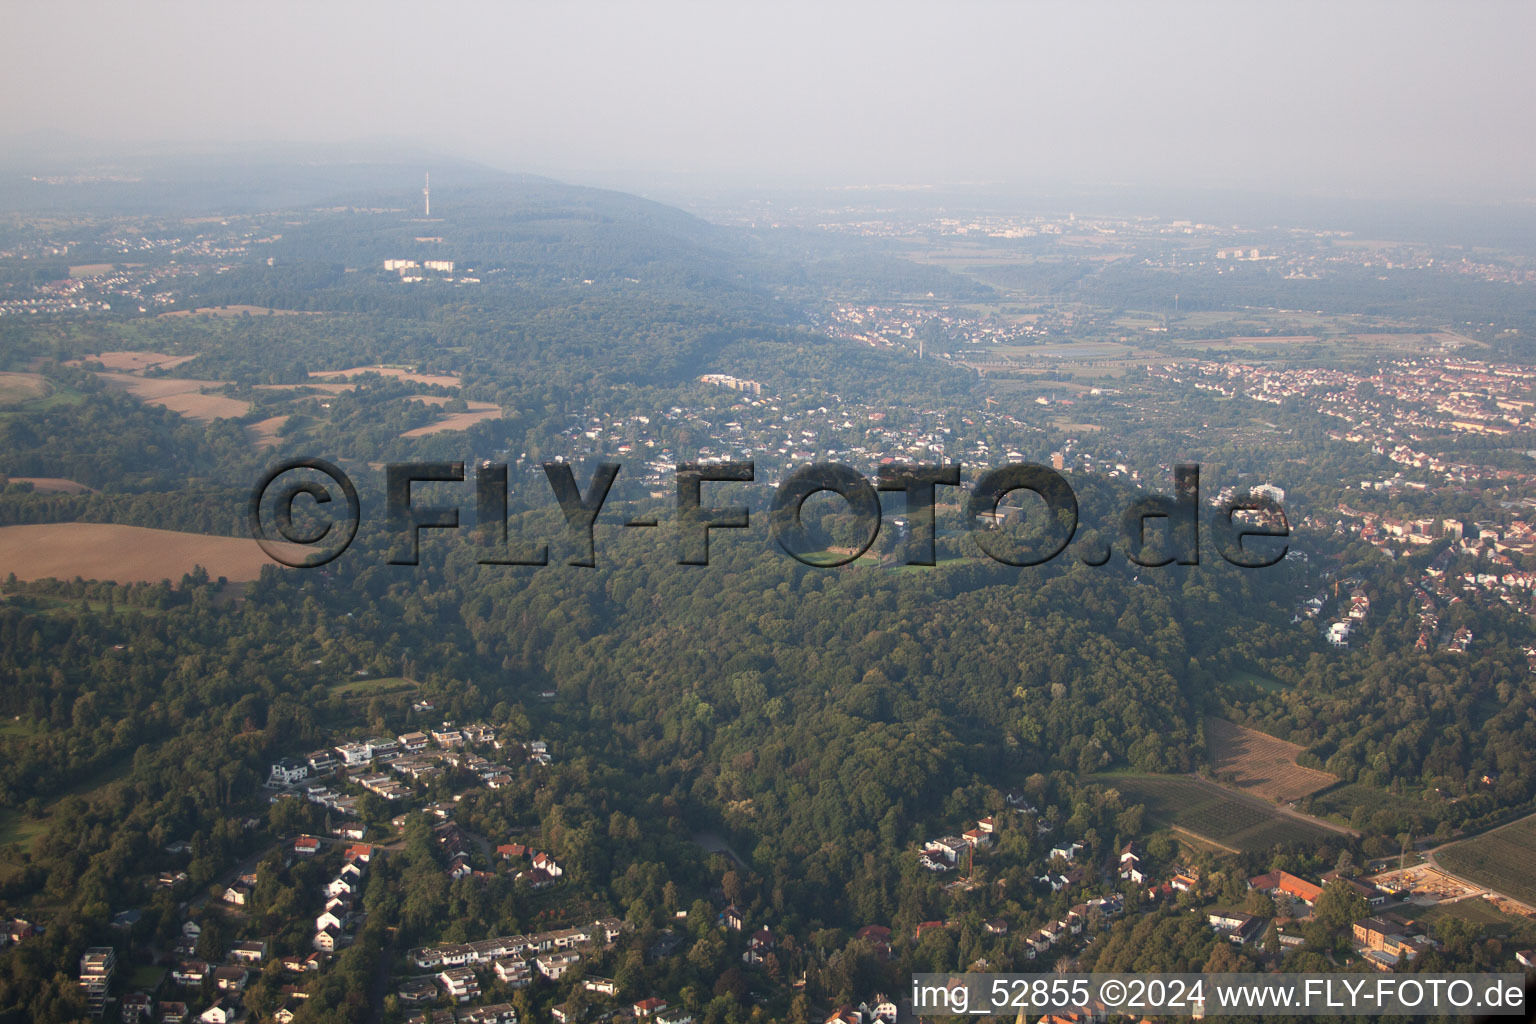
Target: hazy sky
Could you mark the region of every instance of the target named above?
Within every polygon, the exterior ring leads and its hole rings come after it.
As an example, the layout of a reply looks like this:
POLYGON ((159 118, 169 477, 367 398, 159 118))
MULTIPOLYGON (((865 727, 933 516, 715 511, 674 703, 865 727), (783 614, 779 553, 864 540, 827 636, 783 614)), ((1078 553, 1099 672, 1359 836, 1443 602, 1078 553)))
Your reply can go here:
POLYGON ((1183 184, 1312 192, 1481 198, 1536 196, 1536 72, 1529 51, 1536 34, 1536 4, 1482 0, 1474 3, 1238 2, 882 3, 495 3, 151 3, 8 3, 0 43, 0 139, 65 133, 103 140, 208 141, 398 140, 514 168, 615 185, 684 173, 725 182, 806 184, 960 182, 1183 184))

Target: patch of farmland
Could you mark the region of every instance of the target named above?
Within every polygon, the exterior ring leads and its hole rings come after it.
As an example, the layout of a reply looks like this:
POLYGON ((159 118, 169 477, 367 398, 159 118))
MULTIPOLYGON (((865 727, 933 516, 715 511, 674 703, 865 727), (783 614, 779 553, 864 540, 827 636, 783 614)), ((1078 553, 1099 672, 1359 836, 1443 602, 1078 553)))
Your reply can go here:
POLYGON ((1288 814, 1258 799, 1226 789, 1204 780, 1186 776, 1138 775, 1098 776, 1095 781, 1117 788, 1130 801, 1144 804, 1150 819, 1157 825, 1176 828, 1215 845, 1239 852, 1255 852, 1294 842, 1314 843, 1330 833, 1322 827, 1288 814))
POLYGON ((441 432, 465 430, 477 423, 502 417, 500 407, 495 403, 479 401, 470 401, 466 412, 449 414, 433 423, 403 432, 400 437, 419 437, 441 432))
POLYGON ((419 373, 398 367, 376 366, 360 366, 347 369, 311 372, 311 378, 325 379, 336 378, 349 378, 368 373, 373 373, 409 382, 450 387, 457 387, 461 385, 460 377, 419 373))
MULTIPOLYGON (((116 524, 78 523, 16 525, 0 527, 0 565, 23 581, 47 578, 112 580, 121 583, 169 580, 175 583, 201 565, 212 578, 225 577, 235 582, 257 579, 263 566, 274 563, 253 539, 188 533, 116 524)), ((304 558, 312 549, 286 543, 282 547, 295 561, 304 558)))
POLYGON ((1536 816, 1531 816, 1487 833, 1452 845, 1435 854, 1436 860, 1446 869, 1457 875, 1536 907, 1536 816))
POLYGON ((109 386, 127 392, 145 403, 159 405, 198 421, 207 422, 220 418, 237 418, 250 412, 250 403, 221 395, 205 393, 204 389, 224 387, 227 382, 174 378, 150 378, 115 372, 102 372, 97 375, 109 386))
POLYGON ((23 403, 28 400, 49 394, 49 386, 45 378, 39 374, 19 372, 0 372, 0 406, 23 403))
POLYGON ((197 358, 197 354, 174 356, 159 352, 137 351, 108 351, 80 360, 71 360, 66 364, 78 366, 85 362, 97 362, 112 371, 131 373, 137 373, 152 368, 164 369, 168 370, 197 358))
POLYGON ((1206 729, 1211 765, 1216 775, 1255 795, 1282 803, 1290 803, 1335 784, 1339 779, 1329 773, 1301 766, 1295 760, 1304 748, 1219 718, 1207 718, 1206 729))

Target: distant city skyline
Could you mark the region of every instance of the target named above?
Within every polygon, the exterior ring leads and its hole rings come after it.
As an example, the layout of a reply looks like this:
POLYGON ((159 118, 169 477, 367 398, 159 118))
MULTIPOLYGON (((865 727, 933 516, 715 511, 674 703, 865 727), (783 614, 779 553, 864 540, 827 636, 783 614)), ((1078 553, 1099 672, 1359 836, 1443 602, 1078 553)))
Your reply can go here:
POLYGON ((387 140, 561 178, 611 184, 665 180, 768 185, 986 182, 1252 189, 1296 193, 1478 200, 1531 198, 1536 146, 1528 129, 1536 81, 1525 69, 1525 41, 1536 36, 1536 8, 1517 3, 1298 3, 1279 8, 1207 3, 1048 5, 864 3, 754 7, 676 3, 568 7, 469 4, 440 9, 386 1, 367 5, 264 4, 260 12, 176 4, 17 8, 0 48, 0 138, 25 152, 71 136, 105 147, 159 139, 184 144, 387 140))

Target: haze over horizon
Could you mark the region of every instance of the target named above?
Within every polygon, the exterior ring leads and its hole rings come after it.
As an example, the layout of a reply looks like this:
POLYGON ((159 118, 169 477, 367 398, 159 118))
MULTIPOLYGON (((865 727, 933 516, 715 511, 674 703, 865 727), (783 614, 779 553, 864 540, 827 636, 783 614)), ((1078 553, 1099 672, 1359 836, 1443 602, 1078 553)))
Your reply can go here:
POLYGON ((64 6, 16 8, 3 44, 1 136, 9 143, 76 136, 108 149, 158 139, 176 143, 397 141, 509 168, 605 185, 670 180, 757 185, 964 182, 1165 186, 1456 200, 1530 199, 1536 151, 1528 126, 1536 76, 1516 73, 1526 40, 1536 35, 1536 9, 1515 3, 1292 4, 1285 11, 1198 2, 1056 6, 967 3, 937 11, 911 4, 777 5, 770 10, 687 3, 566 7, 466 5, 444 10, 386 2, 330 5, 266 4, 258 14, 186 4, 64 6))

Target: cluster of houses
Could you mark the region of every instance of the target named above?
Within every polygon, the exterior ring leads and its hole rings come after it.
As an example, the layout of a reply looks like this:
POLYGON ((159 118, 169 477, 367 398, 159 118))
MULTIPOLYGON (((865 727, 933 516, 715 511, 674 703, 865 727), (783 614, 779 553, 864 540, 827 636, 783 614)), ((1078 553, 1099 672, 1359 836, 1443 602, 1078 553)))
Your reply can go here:
MULTIPOLYGON (((1059 947, 1071 941, 1073 937, 1082 935, 1089 922, 1090 914, 1095 911, 1105 917, 1115 916, 1124 911, 1124 897, 1117 893, 1106 897, 1096 897, 1071 907, 1065 916, 1039 929, 1030 936, 1025 951, 1026 957, 1031 960, 1053 948, 1059 947)), ((989 921, 986 926, 989 933, 996 933, 999 926, 1006 932, 1006 922, 989 921)))
POLYGON ((530 887, 535 890, 543 889, 553 885, 565 872, 553 855, 519 843, 510 843, 496 846, 496 856, 517 866, 526 862, 528 867, 517 870, 515 878, 526 879, 530 887))
POLYGON ((492 966, 496 961, 511 957, 526 960, 547 952, 578 950, 584 947, 612 944, 622 932, 622 923, 615 917, 597 919, 589 924, 525 935, 500 936, 469 943, 445 944, 418 948, 409 954, 411 961, 420 969, 465 966, 492 966))
MULTIPOLYGON (((194 1016, 183 999, 156 999, 142 990, 123 995, 120 1006, 120 1018, 127 1024, 154 1019, 173 1024, 196 1021, 205 1024, 236 1024, 248 1017, 240 1000, 253 972, 259 971, 267 956, 267 944, 260 940, 235 941, 225 950, 223 962, 214 962, 195 956, 202 930, 195 921, 185 921, 172 950, 177 959, 167 976, 172 985, 181 989, 202 989, 211 980, 215 998, 209 1006, 194 1016)), ((116 963, 114 947, 92 947, 81 957, 80 982, 94 1016, 101 1016, 116 963)), ((296 985, 283 988, 285 1003, 273 1016, 281 1024, 286 1024, 294 1018, 293 1003, 305 997, 296 985)))
MULTIPOLYGON (((439 1009, 418 1014, 406 1019, 406 1024, 518 1024, 518 1017, 514 1007, 506 1002, 467 1009, 439 1009)), ((653 997, 635 1002, 629 1006, 627 1015, 621 1011, 608 1019, 644 1020, 655 1024, 694 1024, 694 1017, 681 1010, 671 1010, 665 1000, 653 997)), ((585 978, 582 983, 587 991, 611 996, 617 993, 617 986, 612 980, 601 978, 585 978)), ((573 1024, 579 1017, 568 1005, 562 1004, 551 1008, 550 1017, 557 1024, 573 1024)))
POLYGON ((894 1002, 883 994, 877 994, 871 999, 860 1003, 856 1006, 845 1004, 839 1007, 824 1020, 823 1024, 895 1024, 898 1010, 894 1002))
MULTIPOLYGON (((1323 892, 1325 884, 1342 883, 1348 887, 1374 911, 1388 902, 1388 894, 1372 886, 1331 871, 1324 875, 1320 884, 1281 870, 1275 870, 1248 879, 1249 889, 1267 894, 1276 900, 1278 916, 1296 919, 1308 917, 1323 892)), ((1393 914, 1376 913, 1352 923, 1352 938, 1357 953, 1379 970, 1389 971, 1416 958, 1435 944, 1415 930, 1411 923, 1393 914)), ((1258 943, 1268 931, 1269 921, 1265 918, 1233 910, 1215 910, 1207 915, 1209 925, 1236 944, 1258 943)), ((1287 927, 1276 927, 1280 947, 1285 948, 1303 945, 1303 936, 1287 927)))
POLYGON ((1052 892, 1058 892, 1082 881, 1086 873, 1081 866, 1062 867, 1066 865, 1074 865, 1077 857, 1085 849, 1081 842, 1071 842, 1058 845, 1050 850, 1047 859, 1047 871, 1042 875, 1035 878, 1036 883, 1042 886, 1049 887, 1052 892))
MULTIPOLYGON (((612 944, 623 930, 617 918, 602 918, 589 924, 525 935, 502 936, 471 942, 424 947, 411 951, 408 958, 419 969, 437 973, 405 981, 397 991, 401 1002, 407 1005, 435 1001, 440 992, 454 1002, 467 1003, 481 996, 480 973, 488 971, 502 984, 513 989, 527 987, 537 976, 556 982, 581 962, 582 949, 612 944)), ((610 980, 587 978, 598 985, 590 990, 616 994, 617 988, 610 980)), ((497 1007, 482 1007, 473 1012, 482 1014, 497 1007)))
POLYGON ((954 869, 966 855, 991 844, 995 828, 994 819, 989 816, 977 821, 975 827, 967 830, 960 836, 946 836, 925 841, 919 855, 919 865, 926 870, 942 873, 954 869))
MULTIPOLYGON (((1371 606, 1369 598, 1364 589, 1351 580, 1351 588, 1342 604, 1340 617, 1328 623, 1323 630, 1324 637, 1332 645, 1338 647, 1348 647, 1351 634, 1369 618, 1371 606)), ((1299 621, 1302 617, 1315 618, 1327 602, 1326 594, 1318 594, 1304 603, 1292 622, 1299 621)))
POLYGON ((405 1024, 517 1024, 518 1016, 514 1007, 506 1002, 457 1011, 444 1009, 414 1015, 408 1018, 405 1024))
POLYGON ((428 782, 444 774, 447 766, 476 775, 490 788, 499 788, 510 783, 513 768, 473 753, 466 746, 488 746, 526 759, 530 763, 547 765, 553 762, 545 740, 522 742, 499 740, 493 727, 477 724, 456 727, 447 722, 427 732, 407 732, 392 739, 375 737, 344 742, 333 747, 314 751, 304 758, 284 758, 271 763, 266 787, 280 791, 273 800, 297 794, 319 805, 351 817, 357 813, 357 799, 314 780, 343 768, 351 773, 351 779, 366 790, 392 803, 414 794, 407 782, 428 782), (396 775, 376 769, 387 765, 396 775))
MULTIPOLYGON (((336 878, 330 881, 323 891, 326 898, 323 911, 315 920, 315 932, 312 943, 316 951, 327 954, 335 953, 348 942, 361 915, 357 905, 366 871, 373 854, 372 846, 364 844, 354 844, 346 848, 343 855, 343 864, 336 878)), ((294 842, 295 855, 310 856, 318 851, 318 841, 311 837, 301 837, 294 842)))

